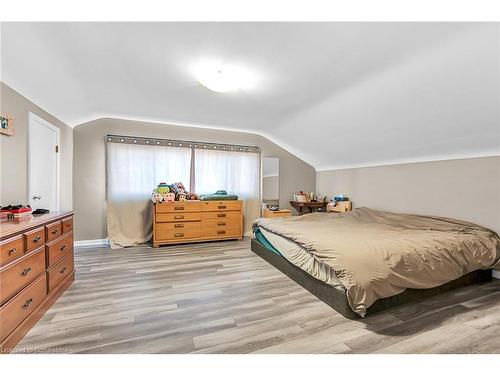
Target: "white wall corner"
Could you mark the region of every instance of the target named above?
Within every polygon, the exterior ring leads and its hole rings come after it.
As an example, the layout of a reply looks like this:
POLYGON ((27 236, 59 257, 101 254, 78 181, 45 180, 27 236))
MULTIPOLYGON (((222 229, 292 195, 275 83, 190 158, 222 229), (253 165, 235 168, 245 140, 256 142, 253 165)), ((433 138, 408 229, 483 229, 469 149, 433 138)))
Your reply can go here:
POLYGON ((76 248, 89 247, 98 247, 109 246, 109 242, 107 238, 103 239, 98 239, 86 240, 74 241, 74 247, 76 248))
POLYGON ((492 273, 492 277, 498 279, 500 279, 500 271, 497 271, 493 270, 492 273))

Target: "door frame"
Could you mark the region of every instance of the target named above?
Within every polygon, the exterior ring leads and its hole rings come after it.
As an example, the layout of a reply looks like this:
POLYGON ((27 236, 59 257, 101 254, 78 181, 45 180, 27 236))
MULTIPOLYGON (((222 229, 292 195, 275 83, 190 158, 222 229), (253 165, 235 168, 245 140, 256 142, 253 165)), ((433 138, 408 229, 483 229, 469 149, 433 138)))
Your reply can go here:
POLYGON ((27 188, 28 194, 27 201, 29 205, 31 202, 31 198, 32 194, 31 189, 31 182, 30 180, 31 170, 30 159, 31 161, 30 146, 30 135, 32 126, 34 121, 56 132, 56 146, 58 147, 58 151, 56 154, 56 195, 55 193, 56 200, 55 205, 56 211, 60 211, 60 129, 46 120, 38 116, 31 112, 29 112, 28 123, 28 147, 27 151, 28 157, 27 164, 28 162, 28 173, 27 180, 28 184, 27 188))

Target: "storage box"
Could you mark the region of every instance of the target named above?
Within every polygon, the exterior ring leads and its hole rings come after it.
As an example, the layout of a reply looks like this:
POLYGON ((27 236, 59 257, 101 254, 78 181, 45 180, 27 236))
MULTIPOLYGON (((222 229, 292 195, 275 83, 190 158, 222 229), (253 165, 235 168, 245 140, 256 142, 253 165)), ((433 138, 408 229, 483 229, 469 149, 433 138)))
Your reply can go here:
POLYGON ((336 202, 336 204, 332 203, 329 203, 327 206, 327 211, 330 212, 344 212, 351 211, 352 209, 352 205, 350 201, 343 201, 341 202, 336 202))

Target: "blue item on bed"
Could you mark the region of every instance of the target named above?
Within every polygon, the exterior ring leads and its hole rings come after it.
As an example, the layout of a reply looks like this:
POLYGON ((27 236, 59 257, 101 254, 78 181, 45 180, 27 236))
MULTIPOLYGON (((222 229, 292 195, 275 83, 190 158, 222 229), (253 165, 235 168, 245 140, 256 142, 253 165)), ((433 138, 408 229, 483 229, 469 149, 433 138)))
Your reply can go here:
POLYGON ((271 244, 258 228, 257 227, 254 231, 255 237, 265 248, 274 253, 278 255, 282 256, 280 252, 271 244))

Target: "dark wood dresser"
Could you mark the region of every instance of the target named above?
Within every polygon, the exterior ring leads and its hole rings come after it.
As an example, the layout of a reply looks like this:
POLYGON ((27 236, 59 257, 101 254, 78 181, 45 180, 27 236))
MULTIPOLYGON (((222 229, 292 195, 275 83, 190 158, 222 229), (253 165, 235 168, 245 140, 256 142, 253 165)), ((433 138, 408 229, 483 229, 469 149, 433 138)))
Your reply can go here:
POLYGON ((1 220, 0 225, 0 353, 9 353, 23 337, 35 324, 64 291, 74 281, 73 228, 73 211, 55 212, 39 216, 23 217, 9 221, 1 220))

